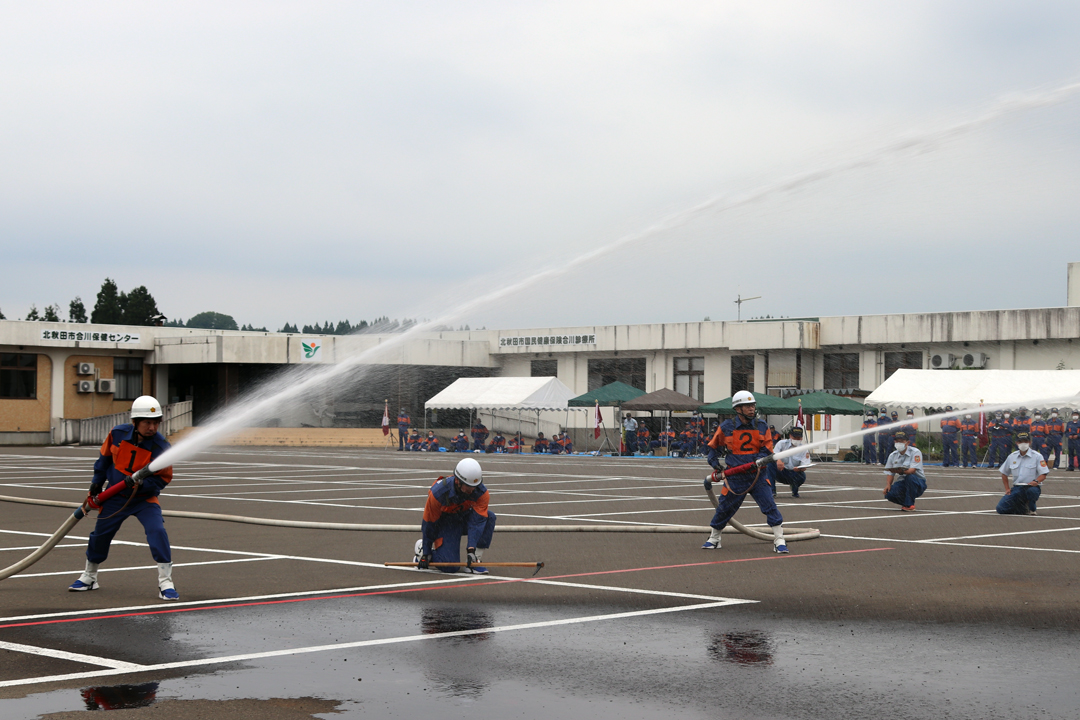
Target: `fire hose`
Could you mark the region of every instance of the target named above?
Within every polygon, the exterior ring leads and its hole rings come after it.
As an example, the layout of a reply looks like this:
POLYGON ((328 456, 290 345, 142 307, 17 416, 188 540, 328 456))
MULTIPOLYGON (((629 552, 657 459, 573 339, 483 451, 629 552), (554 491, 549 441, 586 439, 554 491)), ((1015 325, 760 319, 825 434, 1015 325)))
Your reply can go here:
MULTIPOLYGON (((772 455, 754 462, 725 469, 715 471, 705 478, 704 485, 707 494, 714 508, 718 507, 719 502, 713 490, 712 486, 715 481, 728 477, 752 471, 756 471, 760 475, 765 465, 772 461, 772 455)), ((731 517, 727 523, 737 531, 754 538, 771 542, 774 537, 772 533, 766 533, 743 525, 731 517)), ((820 537, 820 530, 809 528, 800 532, 784 533, 785 540, 790 541, 810 540, 820 537)), ((749 493, 750 488, 745 492, 749 493)))
MULTIPOLYGON (((92 510, 127 486, 118 482, 93 498, 88 497, 83 503, 75 504, 70 502, 1 496, 0 501, 60 507, 76 507, 75 512, 36 550, 21 561, 0 571, 0 581, 22 572, 46 555, 92 510)), ((246 524, 304 529, 382 532, 418 532, 416 524, 364 524, 286 520, 201 512, 162 510, 163 516, 239 523, 246 524)), ((708 526, 674 525, 556 525, 496 525, 495 531, 503 533, 515 532, 648 533, 709 533, 713 529, 708 526)), ((743 525, 734 519, 729 519, 729 527, 724 528, 725 533, 742 533, 757 539, 771 541, 772 535, 743 525)), ((820 531, 816 529, 807 530, 784 535, 788 541, 808 540, 819 537, 820 531)), ((713 506, 717 507, 718 501, 712 489, 712 482, 718 478, 719 471, 706 478, 706 491, 713 506)), ((762 466, 751 463, 722 471, 723 476, 735 475, 762 466)), ((132 479, 137 484, 151 472, 145 468, 133 474, 132 479)))

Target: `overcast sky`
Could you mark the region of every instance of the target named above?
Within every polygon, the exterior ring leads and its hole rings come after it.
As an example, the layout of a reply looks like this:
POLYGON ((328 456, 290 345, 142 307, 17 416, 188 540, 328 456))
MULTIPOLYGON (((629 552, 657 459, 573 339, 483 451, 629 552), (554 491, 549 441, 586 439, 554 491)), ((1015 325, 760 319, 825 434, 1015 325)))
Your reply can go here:
MULTIPOLYGON (((406 316, 437 317, 457 303, 631 234, 661 218, 721 194, 732 196, 875 153, 875 149, 977 117, 1000 102, 1080 80, 1080 5, 1075 2, 614 2, 256 3, 0 3, 0 236, 3 248, 0 312, 20 320, 30 309, 82 297, 89 310, 106 275, 126 290, 145 284, 167 316, 180 319, 210 309, 257 326, 406 316)), ((701 212, 677 230, 655 233, 592 262, 452 320, 454 325, 517 327, 734 319, 736 294, 764 296, 743 307, 743 314, 792 316, 1064 306, 1066 262, 1080 260, 1080 94, 1053 105, 1009 114, 964 134, 732 210, 701 212)))

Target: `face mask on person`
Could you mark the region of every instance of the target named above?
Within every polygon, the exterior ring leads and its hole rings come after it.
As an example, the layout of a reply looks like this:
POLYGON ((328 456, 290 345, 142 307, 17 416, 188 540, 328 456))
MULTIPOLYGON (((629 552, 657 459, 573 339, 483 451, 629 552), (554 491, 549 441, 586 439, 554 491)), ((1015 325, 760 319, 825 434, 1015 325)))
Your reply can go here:
POLYGON ((972 419, 972 415, 971 414, 967 414, 964 416, 966 420, 970 420, 972 419))
POLYGON ((1041 420, 1041 415, 1037 414, 1034 415, 1034 420, 1039 421, 1037 420, 1041 420))
POLYGON ((790 442, 792 446, 801 446, 803 442, 801 439, 796 439, 792 438, 790 442))
POLYGON ((1057 412, 1053 412, 1052 414, 1051 412, 1051 418, 1058 418, 1058 414, 1057 412))
POLYGON ((1020 452, 1023 453, 1027 452, 1030 446, 1030 443, 1017 443, 1017 447, 1020 452))
POLYGON ((1005 413, 1004 416, 1005 419, 1009 419, 1011 417, 1010 413, 1005 413))
POLYGON ((1073 420, 1071 421, 1076 421, 1080 420, 1080 414, 1073 414, 1071 419, 1073 420))
POLYGON ((901 452, 905 452, 907 446, 906 442, 897 441, 894 445, 896 451, 901 452))

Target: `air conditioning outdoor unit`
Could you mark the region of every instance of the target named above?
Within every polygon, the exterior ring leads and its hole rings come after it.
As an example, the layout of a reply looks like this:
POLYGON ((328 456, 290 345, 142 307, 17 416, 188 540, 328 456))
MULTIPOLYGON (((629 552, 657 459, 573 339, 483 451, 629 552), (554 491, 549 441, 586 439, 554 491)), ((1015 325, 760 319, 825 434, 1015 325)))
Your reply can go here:
POLYGON ((93 363, 87 362, 79 362, 76 367, 76 371, 77 375, 93 375, 95 371, 95 367, 93 363))
POLYGON ((951 369, 956 363, 958 358, 950 353, 935 353, 930 355, 930 369, 951 369))
POLYGON ((79 380, 76 384, 76 388, 78 393, 90 393, 94 392, 95 385, 94 381, 90 380, 79 380))
POLYGON ((96 391, 99 393, 115 393, 116 389, 116 380, 112 378, 102 378, 97 381, 97 386, 96 391))
POLYGON ((964 368, 984 368, 988 359, 985 354, 978 352, 970 352, 963 355, 961 359, 961 366, 964 368))

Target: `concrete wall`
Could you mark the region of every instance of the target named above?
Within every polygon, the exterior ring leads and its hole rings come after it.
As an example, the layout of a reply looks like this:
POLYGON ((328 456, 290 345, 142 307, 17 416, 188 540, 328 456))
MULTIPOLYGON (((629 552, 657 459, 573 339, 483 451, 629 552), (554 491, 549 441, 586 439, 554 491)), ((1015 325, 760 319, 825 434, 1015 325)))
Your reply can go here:
POLYGON ((1080 306, 1080 262, 1068 263, 1067 280, 1067 306, 1072 307, 1076 307, 1080 306))

